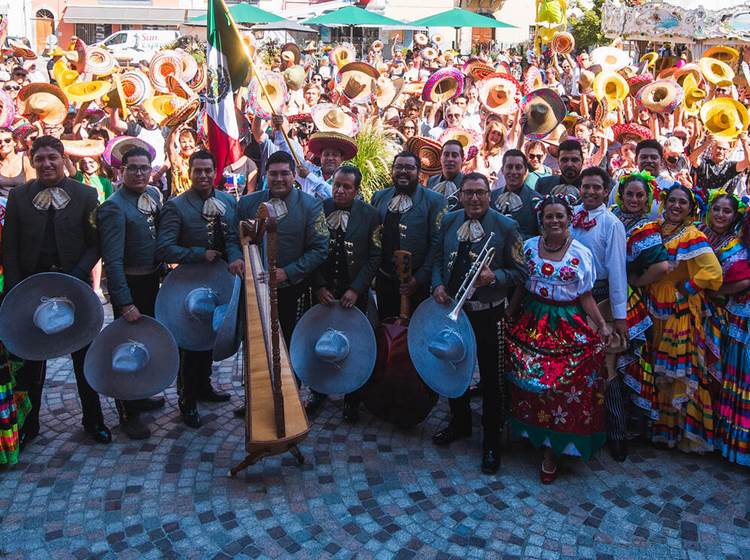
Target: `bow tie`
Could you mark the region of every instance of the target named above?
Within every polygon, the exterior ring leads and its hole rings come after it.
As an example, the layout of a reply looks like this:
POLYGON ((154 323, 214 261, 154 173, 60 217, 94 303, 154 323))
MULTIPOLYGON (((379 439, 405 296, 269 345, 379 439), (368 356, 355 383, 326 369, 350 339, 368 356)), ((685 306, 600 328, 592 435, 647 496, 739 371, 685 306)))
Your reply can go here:
POLYGON ((515 192, 505 191, 499 195, 495 203, 495 206, 499 212, 504 214, 509 213, 513 213, 519 210, 523 207, 522 199, 515 192))
POLYGON ((35 196, 32 202, 35 208, 42 211, 46 211, 51 207, 56 210, 60 210, 66 207, 69 203, 71 199, 67 192, 60 187, 50 187, 42 190, 35 196))
POLYGON ((202 209, 202 217, 208 221, 212 220, 218 217, 224 216, 226 212, 226 207, 224 203, 212 196, 205 200, 202 209))
POLYGON ((407 194, 396 194, 391 200, 388 204, 388 211, 401 214, 407 212, 412 208, 413 204, 411 197, 407 194))
POLYGON ((475 219, 465 220, 459 228, 457 232, 457 237, 459 242, 471 241, 473 243, 480 241, 484 237, 485 233, 480 221, 475 219))
POLYGON ((447 198, 453 196, 458 190, 456 185, 453 181, 447 180, 439 182, 431 189, 434 191, 439 193, 443 195, 447 198))
POLYGON ((589 212, 585 210, 581 210, 574 215, 571 223, 574 228, 581 228, 585 230, 589 230, 595 226, 597 222, 595 218, 589 219, 589 212))
POLYGON ((346 210, 335 210, 328 215, 326 219, 329 228, 334 231, 340 228, 344 233, 347 231, 348 223, 350 216, 350 211, 346 210))
POLYGON ((269 202, 273 209, 276 215, 276 220, 280 221, 287 216, 288 212, 287 206, 284 200, 277 198, 270 198, 269 202))
POLYGON ((156 213, 158 209, 158 204, 146 191, 139 196, 137 203, 137 207, 140 212, 148 216, 152 216, 156 213))

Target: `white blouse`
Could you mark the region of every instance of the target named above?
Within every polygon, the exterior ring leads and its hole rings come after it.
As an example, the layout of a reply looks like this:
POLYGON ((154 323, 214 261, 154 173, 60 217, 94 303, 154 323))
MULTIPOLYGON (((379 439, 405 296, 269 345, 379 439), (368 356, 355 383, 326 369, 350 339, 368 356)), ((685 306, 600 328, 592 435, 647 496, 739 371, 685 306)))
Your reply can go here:
POLYGON ((532 294, 542 298, 558 302, 570 302, 576 300, 582 295, 592 290, 596 277, 595 266, 591 252, 584 246, 576 240, 572 241, 561 261, 555 261, 542 258, 539 253, 541 237, 537 236, 527 240, 524 245, 524 252, 529 270, 529 276, 526 282, 526 289, 532 294))

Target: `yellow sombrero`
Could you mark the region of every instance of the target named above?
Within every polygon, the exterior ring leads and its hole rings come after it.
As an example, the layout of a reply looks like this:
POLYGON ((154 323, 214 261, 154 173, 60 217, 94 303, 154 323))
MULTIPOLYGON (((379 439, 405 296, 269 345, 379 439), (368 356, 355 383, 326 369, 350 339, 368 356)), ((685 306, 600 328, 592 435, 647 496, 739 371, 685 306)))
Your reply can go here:
POLYGON ((185 100, 174 94, 166 94, 164 95, 158 95, 147 98, 143 103, 143 107, 155 122, 162 126, 175 126, 188 120, 197 114, 200 104, 197 98, 190 100, 185 100))
POLYGON ((712 84, 720 84, 733 81, 735 74, 731 67, 724 62, 715 58, 708 57, 704 57, 699 60, 699 67, 705 79, 712 84))
POLYGON ((750 122, 747 108, 741 103, 731 98, 722 97, 713 99, 703 104, 700 111, 700 117, 705 128, 716 137, 722 139, 730 140, 734 139, 747 130, 750 122))
POLYGON ((52 73, 55 80, 60 87, 63 88, 75 83, 79 76, 77 71, 70 69, 65 58, 60 58, 54 63, 52 73))
POLYGON ((65 94, 71 102, 79 104, 96 100, 102 97, 108 93, 111 86, 110 82, 101 80, 96 81, 82 82, 77 82, 63 88, 65 94))
POLYGON ((703 57, 713 58, 729 64, 735 64, 739 59, 739 51, 731 47, 721 45, 712 47, 705 51, 703 57))
POLYGON ((682 86, 684 91, 684 95, 682 103, 683 110, 690 115, 697 115, 700 109, 699 103, 706 97, 706 92, 698 87, 698 83, 694 74, 688 73, 684 78, 682 86))
POLYGON ((629 92, 629 85, 623 76, 616 72, 610 71, 603 71, 596 75, 593 85, 594 94, 598 100, 606 99, 611 103, 619 103, 625 100, 629 92))

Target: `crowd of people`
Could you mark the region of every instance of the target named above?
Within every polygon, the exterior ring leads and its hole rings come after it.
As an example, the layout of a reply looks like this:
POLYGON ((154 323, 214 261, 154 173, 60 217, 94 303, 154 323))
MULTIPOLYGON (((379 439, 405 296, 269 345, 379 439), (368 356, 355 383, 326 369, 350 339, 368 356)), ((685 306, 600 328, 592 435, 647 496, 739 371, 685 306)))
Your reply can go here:
MULTIPOLYGON (((235 94, 243 156, 219 170, 207 139, 204 105, 209 72, 186 50, 162 51, 147 65, 124 69, 104 50, 75 43, 43 54, 11 44, 0 67, 0 194, 4 199, 3 257, 5 292, 33 273, 55 270, 83 279, 128 322, 150 314, 167 265, 225 259, 232 274, 244 273, 236 226, 254 215, 260 203, 271 203, 278 217, 279 321, 288 343, 298 318, 314 303, 367 309, 373 291, 380 320, 397 315, 404 294, 415 307, 429 296, 446 303, 454 296, 491 231, 495 253, 464 307, 476 334, 482 417, 482 471, 493 474, 500 466, 501 431, 506 427, 545 451, 539 475, 545 484, 555 480, 560 455, 589 458, 606 445, 615 460, 625 461, 634 436, 686 452, 719 453, 732 463, 750 466, 750 275, 746 177, 749 164, 746 52, 718 46, 696 61, 661 50, 635 58, 618 44, 576 53, 572 36, 559 36, 542 53, 501 51, 470 58, 440 49, 419 33, 410 48, 388 50, 378 41, 359 57, 352 45, 287 44, 257 60, 265 68, 235 94), (374 185, 369 162, 352 165, 367 122, 378 120, 388 132, 380 155, 392 154, 390 185, 374 185), (398 249, 411 251, 413 275, 404 283, 396 273, 393 256, 398 249)), ((16 463, 19 447, 37 436, 45 363, 19 360, 3 350, 0 374, 0 463, 16 463)), ((230 400, 211 386, 211 352, 182 352, 178 403, 186 426, 201 427, 197 402, 230 400)), ((86 347, 72 355, 86 430, 100 444, 112 441, 97 396, 82 374, 86 347)), ((468 395, 451 400, 451 421, 433 437, 435 445, 448 445, 472 432, 468 395)), ((117 401, 122 429, 131 439, 150 436, 139 412, 164 405, 164 400, 117 401)), ((344 419, 356 423, 360 403, 355 393, 345 398, 344 419)), ((312 415, 327 397, 313 391, 306 405, 312 415)))

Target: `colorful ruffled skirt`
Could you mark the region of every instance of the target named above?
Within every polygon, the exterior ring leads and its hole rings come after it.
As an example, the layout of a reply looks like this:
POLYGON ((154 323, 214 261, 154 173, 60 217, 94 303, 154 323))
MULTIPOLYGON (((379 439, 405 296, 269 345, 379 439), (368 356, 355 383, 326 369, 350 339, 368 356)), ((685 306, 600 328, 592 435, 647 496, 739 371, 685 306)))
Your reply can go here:
POLYGON ((746 466, 750 466, 750 353, 750 318, 736 315, 729 311, 722 339, 722 354, 721 359, 723 376, 722 385, 718 401, 718 409, 716 433, 716 446, 727 460, 746 466))
POLYGON ((528 297, 525 303, 523 315, 512 327, 507 337, 508 352, 511 365, 511 426, 517 435, 528 438, 535 447, 550 447, 556 455, 567 454, 588 459, 605 443, 604 414, 604 378, 602 373, 604 360, 603 345, 586 321, 580 305, 576 302, 559 303, 528 297))
POLYGON ((652 441, 689 452, 708 452, 713 450, 715 435, 713 401, 711 394, 712 376, 708 373, 706 357, 713 355, 713 344, 707 343, 703 317, 707 313, 702 294, 688 297, 678 296, 671 308, 671 312, 665 320, 654 317, 653 360, 659 418, 653 424, 652 441))
POLYGON ((20 445, 19 436, 19 431, 22 426, 27 415, 31 408, 30 400, 25 392, 15 392, 15 372, 20 368, 21 363, 11 360, 4 346, 0 342, 0 465, 5 464, 13 465, 18 462, 20 445))
POLYGON ((655 380, 646 333, 653 323, 639 290, 629 287, 629 293, 627 311, 627 322, 629 334, 629 349, 618 356, 618 369, 626 386, 632 390, 631 399, 634 404, 643 410, 648 418, 654 420, 658 417, 656 402, 655 380))

